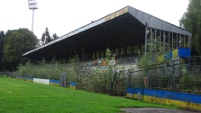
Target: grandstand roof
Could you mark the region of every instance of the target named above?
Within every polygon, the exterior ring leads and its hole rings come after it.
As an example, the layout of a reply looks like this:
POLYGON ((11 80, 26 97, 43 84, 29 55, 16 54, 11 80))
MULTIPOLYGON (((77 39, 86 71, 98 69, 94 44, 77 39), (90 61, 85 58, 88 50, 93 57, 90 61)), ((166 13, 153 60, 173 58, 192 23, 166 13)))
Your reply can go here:
POLYGON ((83 50, 87 50, 89 52, 95 52, 104 49, 112 47, 115 48, 115 47, 119 47, 137 44, 137 43, 144 42, 145 34, 145 28, 148 27, 165 31, 181 34, 186 35, 190 37, 192 36, 192 34, 184 29, 162 20, 158 18, 146 13, 134 8, 130 6, 127 6, 123 8, 102 18, 92 22, 82 27, 68 33, 60 37, 60 38, 40 47, 23 54, 24 57, 27 57, 33 59, 40 59, 44 58, 46 59, 50 59, 54 57, 59 58, 64 58, 70 55, 75 51, 79 53, 83 51, 83 50))

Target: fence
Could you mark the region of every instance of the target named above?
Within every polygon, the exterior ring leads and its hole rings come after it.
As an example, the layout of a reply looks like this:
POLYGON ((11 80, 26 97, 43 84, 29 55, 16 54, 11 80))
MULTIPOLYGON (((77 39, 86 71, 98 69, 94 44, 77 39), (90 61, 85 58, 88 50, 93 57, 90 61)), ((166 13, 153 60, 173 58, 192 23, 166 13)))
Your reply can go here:
POLYGON ((161 103, 162 104, 174 105, 190 109, 201 110, 201 58, 199 57, 192 57, 194 58, 189 58, 180 60, 180 59, 170 62, 154 66, 153 68, 149 68, 144 70, 132 71, 130 72, 128 77, 127 92, 127 97, 139 99, 141 99, 145 101, 161 103))
POLYGON ((166 63, 159 65, 158 65, 153 68, 151 68, 143 70, 134 71, 130 72, 128 80, 128 87, 139 88, 156 89, 173 91, 184 92, 192 93, 201 94, 201 62, 200 58, 192 58, 190 59, 183 59, 183 61, 179 60, 170 63, 166 63))
POLYGON ((6 75, 6 73, 4 72, 0 72, 0 77, 2 75, 6 75))
POLYGON ((15 72, 0 72, 0 77, 2 75, 6 75, 8 77, 13 77, 13 73, 15 72))
MULTIPOLYGON (((86 69, 80 70, 79 71, 79 75, 75 78, 79 78, 79 80, 77 80, 77 88, 80 89, 91 91, 99 93, 109 93, 115 95, 122 95, 122 96, 126 94, 126 87, 133 88, 142 88, 158 90, 162 90, 178 92, 182 92, 196 94, 201 94, 201 58, 199 57, 193 57, 180 60, 182 59, 177 59, 167 63, 168 62, 143 70, 138 70, 136 71, 133 69, 117 71, 111 74, 110 74, 108 70, 93 70, 93 66, 86 69)), ((121 63, 117 65, 124 65, 121 63)))
POLYGON ((86 69, 88 70, 84 70, 80 71, 78 76, 79 80, 77 80, 77 89, 80 89, 94 92, 99 93, 104 93, 119 96, 125 96, 126 94, 127 80, 127 76, 124 75, 127 73, 120 72, 110 73, 107 69, 103 70, 96 70, 96 71, 92 69, 86 69))
POLYGON ((100 93, 109 93, 113 95, 125 95, 127 86, 133 88, 141 88, 158 89, 176 91, 180 91, 187 92, 196 93, 200 94, 200 75, 201 65, 200 67, 201 62, 200 57, 197 58, 186 59, 182 60, 189 63, 180 64, 181 61, 176 60, 176 61, 155 66, 155 67, 144 70, 135 71, 136 65, 135 58, 118 58, 118 63, 114 69, 110 69, 111 66, 97 64, 97 61, 85 62, 77 62, 67 63, 51 62, 49 63, 41 62, 40 65, 34 65, 28 62, 25 66, 21 66, 19 71, 13 76, 21 76, 26 75, 30 76, 34 78, 55 79, 59 80, 61 72, 66 73, 66 77, 63 77, 62 84, 67 84, 67 88, 70 82, 76 82, 76 88, 95 92, 100 93))

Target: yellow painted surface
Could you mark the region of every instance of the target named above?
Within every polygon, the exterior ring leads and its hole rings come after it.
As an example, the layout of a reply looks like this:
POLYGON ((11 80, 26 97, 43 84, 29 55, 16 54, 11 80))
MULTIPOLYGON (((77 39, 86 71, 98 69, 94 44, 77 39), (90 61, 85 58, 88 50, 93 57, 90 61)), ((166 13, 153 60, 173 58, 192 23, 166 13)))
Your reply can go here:
POLYGON ((178 57, 178 49, 176 49, 172 51, 172 59, 174 59, 178 57))
POLYGON ((76 88, 76 86, 71 86, 70 84, 69 88, 75 90, 76 88))
MULTIPOLYGON (((187 102, 175 100, 173 100, 162 98, 155 97, 149 96, 143 96, 143 100, 146 101, 150 102, 154 102, 162 104, 171 105, 175 105, 179 107, 192 109, 199 110, 201 111, 201 104, 187 102)), ((133 94, 133 97, 132 98, 138 99, 137 94, 133 94)), ((128 95, 127 97, 129 97, 128 95)))
POLYGON ((133 98, 133 94, 131 93, 127 93, 127 95, 126 96, 130 98, 133 98))
POLYGON ((164 62, 164 55, 163 54, 157 57, 157 62, 159 63, 164 62))
POLYGON ((15 79, 21 80, 25 80, 26 82, 26 79, 24 78, 17 78, 15 79))
POLYGON ((154 102, 162 104, 170 105, 174 105, 184 108, 188 108, 197 110, 201 110, 201 104, 194 103, 181 101, 176 100, 172 100, 168 99, 160 98, 149 96, 145 96, 143 97, 144 101, 154 102))
POLYGON ((124 14, 128 12, 128 7, 126 7, 114 13, 109 15, 104 18, 104 22, 108 21, 119 16, 124 14))
POLYGON ((25 81, 32 82, 33 82, 33 80, 28 79, 25 81))
POLYGON ((135 95, 134 93, 133 98, 138 99, 138 97, 136 93, 135 95))
POLYGON ((58 84, 50 83, 51 86, 61 86, 58 84))

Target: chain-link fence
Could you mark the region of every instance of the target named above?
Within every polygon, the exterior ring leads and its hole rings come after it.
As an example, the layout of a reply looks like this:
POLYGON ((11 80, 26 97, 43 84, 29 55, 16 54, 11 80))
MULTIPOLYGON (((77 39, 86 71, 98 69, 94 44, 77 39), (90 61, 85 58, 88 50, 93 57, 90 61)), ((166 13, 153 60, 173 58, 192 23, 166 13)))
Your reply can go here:
POLYGON ((110 73, 109 70, 94 70, 90 68, 86 70, 81 70, 79 73, 77 83, 77 88, 80 89, 95 92, 100 93, 104 93, 119 96, 125 96, 126 92, 125 93, 127 84, 127 78, 126 74, 129 74, 122 71, 123 72, 114 72, 110 73))
POLYGON ((201 94, 201 57, 192 57, 194 58, 179 59, 171 62, 165 63, 155 66, 152 68, 150 68, 142 70, 135 71, 131 71, 128 78, 128 87, 135 88, 144 88, 153 89, 166 90, 175 91, 192 93, 201 94))
POLYGON ((153 66, 149 68, 140 71, 137 67, 137 63, 135 58, 128 58, 116 59, 118 60, 116 65, 105 65, 99 64, 95 61, 87 62, 79 62, 65 63, 55 61, 46 63, 42 61, 37 65, 32 64, 29 62, 24 65, 26 66, 19 66, 19 70, 12 75, 13 77, 22 76, 29 76, 35 78, 42 78, 47 79, 56 80, 60 79, 61 72, 66 74, 66 78, 63 78, 68 88, 70 82, 76 82, 76 88, 99 93, 106 93, 114 95, 125 95, 126 91, 126 87, 135 88, 142 88, 157 89, 166 90, 187 92, 196 93, 201 93, 201 57, 195 57, 191 58, 181 60, 181 59, 168 62, 158 65, 153 66))

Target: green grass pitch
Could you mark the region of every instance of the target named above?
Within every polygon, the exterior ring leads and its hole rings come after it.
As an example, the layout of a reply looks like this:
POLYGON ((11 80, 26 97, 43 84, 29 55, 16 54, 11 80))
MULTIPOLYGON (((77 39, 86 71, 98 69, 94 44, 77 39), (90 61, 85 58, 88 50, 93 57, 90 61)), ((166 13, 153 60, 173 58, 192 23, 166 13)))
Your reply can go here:
POLYGON ((67 88, 46 85, 30 82, 4 77, 0 77, 0 113, 116 113, 120 112, 120 107, 152 107, 157 108, 155 107, 164 108, 172 108, 174 107, 144 102, 136 100, 129 99, 121 97, 115 97, 103 94, 98 94, 84 91, 76 90, 71 90, 67 88))

